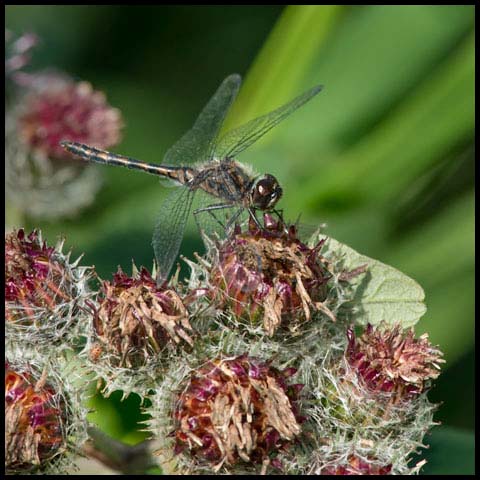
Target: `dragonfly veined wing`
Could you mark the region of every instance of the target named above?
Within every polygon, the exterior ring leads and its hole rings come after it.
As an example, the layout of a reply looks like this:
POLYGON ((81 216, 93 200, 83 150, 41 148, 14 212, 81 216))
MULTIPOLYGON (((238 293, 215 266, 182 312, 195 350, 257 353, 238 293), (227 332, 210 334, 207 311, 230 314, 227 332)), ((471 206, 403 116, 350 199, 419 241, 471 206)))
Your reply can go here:
POLYGON ((185 165, 212 159, 216 139, 229 109, 237 95, 241 84, 241 77, 237 74, 232 74, 225 79, 199 115, 193 127, 178 140, 166 153, 162 163, 170 166, 185 165))
MULTIPOLYGON (((212 159, 216 139, 229 109, 237 95, 241 84, 241 77, 235 73, 225 79, 199 115, 192 128, 186 133, 168 150, 163 160, 163 165, 180 166, 212 159)), ((152 242, 157 263, 158 270, 157 283, 161 283, 167 278, 179 251, 185 228, 191 209, 195 192, 188 188, 175 188, 163 202, 155 224, 152 242)))
POLYGON ((178 187, 173 189, 164 200, 161 206, 154 229, 153 238, 152 242, 158 269, 157 278, 157 282, 160 286, 168 276, 179 251, 188 217, 192 206, 195 191, 188 188, 178 187))
POLYGON ((286 104, 264 115, 254 119, 239 127, 229 131, 220 138, 215 148, 215 156, 219 158, 234 157, 258 140, 271 129, 308 101, 322 90, 322 86, 318 85, 305 92, 286 104))

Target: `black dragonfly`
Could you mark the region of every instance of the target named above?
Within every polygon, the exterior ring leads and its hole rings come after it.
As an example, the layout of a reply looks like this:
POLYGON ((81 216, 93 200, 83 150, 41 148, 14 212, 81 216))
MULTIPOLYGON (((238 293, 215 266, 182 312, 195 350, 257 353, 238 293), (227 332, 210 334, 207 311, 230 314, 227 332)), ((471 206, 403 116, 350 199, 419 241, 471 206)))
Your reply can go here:
POLYGON ((62 141, 61 145, 67 150, 85 160, 102 164, 123 166, 167 178, 186 188, 175 188, 162 203, 153 234, 153 246, 158 268, 157 283, 161 284, 167 279, 180 248, 187 220, 193 204, 194 196, 204 191, 209 201, 193 211, 199 229, 208 235, 212 228, 198 215, 208 213, 207 217, 213 217, 227 233, 244 211, 262 229, 255 212, 259 210, 276 212, 275 207, 282 194, 282 190, 276 178, 270 174, 254 176, 248 168, 234 159, 239 154, 259 139, 272 128, 321 91, 322 86, 316 86, 284 105, 239 127, 229 131, 218 139, 219 133, 227 113, 236 97, 241 84, 241 77, 235 73, 225 79, 200 114, 192 128, 168 150, 161 165, 147 163, 128 157, 112 153, 79 143, 62 141), (227 209, 232 213, 225 225, 217 218, 216 213, 227 209), (212 197, 218 200, 212 204, 212 197))

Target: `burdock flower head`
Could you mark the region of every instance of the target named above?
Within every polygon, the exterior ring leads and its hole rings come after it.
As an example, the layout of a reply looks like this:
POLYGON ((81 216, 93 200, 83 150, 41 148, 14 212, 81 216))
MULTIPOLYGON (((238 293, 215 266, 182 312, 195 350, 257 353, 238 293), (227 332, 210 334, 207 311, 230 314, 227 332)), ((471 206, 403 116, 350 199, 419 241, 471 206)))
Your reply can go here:
POLYGON ((87 163, 71 157, 58 143, 62 140, 69 140, 88 144, 102 149, 109 148, 119 143, 121 136, 122 120, 119 110, 110 106, 102 92, 94 90, 88 82, 76 82, 65 74, 54 71, 23 73, 16 92, 15 103, 6 113, 6 127, 5 132, 6 190, 7 198, 21 211, 33 217, 54 218, 73 214, 92 202, 102 182, 97 169, 87 163))
POLYGON ((12 474, 26 473, 42 468, 66 448, 66 439, 64 435, 65 407, 59 400, 59 394, 43 377, 35 378, 29 371, 19 371, 5 361, 5 406, 6 472, 12 474))
POLYGON ((47 360, 32 350, 26 350, 23 345, 17 345, 7 352, 5 363, 5 466, 6 474, 64 474, 73 467, 73 454, 78 454, 78 448, 87 438, 86 408, 82 404, 80 392, 86 390, 72 387, 82 377, 77 364, 51 358, 47 360))
POLYGON ((440 363, 444 362, 441 351, 430 344, 427 332, 415 340, 413 329, 402 331, 399 325, 392 328, 374 327, 369 324, 362 335, 358 339, 351 328, 347 333, 349 342, 346 353, 346 358, 349 364, 363 382, 366 387, 372 391, 392 393, 394 402, 417 396, 425 390, 429 381, 437 378, 440 373, 440 363))
POLYGON ((268 335, 273 335, 283 322, 292 330, 298 328, 298 319, 309 320, 314 310, 320 310, 334 320, 334 314, 322 303, 326 298, 326 283, 331 276, 327 270, 327 266, 319 254, 323 241, 319 242, 314 248, 310 248, 299 240, 294 226, 288 227, 280 221, 275 221, 268 213, 265 217, 265 229, 259 229, 252 221, 243 233, 238 226, 232 236, 218 246, 218 256, 210 275, 210 282, 216 298, 221 306, 228 305, 236 316, 247 316, 254 322, 261 321, 268 335))
POLYGON ((7 352, 5 364, 5 468, 6 474, 64 474, 72 467, 73 451, 86 440, 87 434, 86 409, 82 406, 79 392, 72 387, 79 377, 75 373, 79 364, 74 365, 66 362, 59 363, 56 359, 46 360, 32 351, 26 351, 24 347, 18 345, 7 352))
POLYGON ((78 266, 80 258, 70 264, 70 253, 66 254, 62 253, 63 241, 52 247, 42 240, 41 232, 35 230, 27 236, 23 229, 19 229, 5 235, 5 316, 7 331, 7 339, 18 341, 24 340, 42 343, 63 339, 65 335, 74 336, 82 326, 82 321, 86 312, 86 304, 90 295, 88 290, 87 283, 91 275, 91 268, 78 266))
POLYGON ((47 158, 59 160, 71 160, 71 156, 58 144, 62 140, 66 140, 78 142, 104 149, 117 144, 120 140, 120 130, 122 126, 121 116, 119 110, 111 107, 106 101, 105 95, 99 91, 95 91, 88 82, 75 82, 66 75, 53 74, 40 74, 33 78, 29 90, 22 103, 22 111, 18 118, 18 133, 22 141, 36 154, 47 158))
POLYGON ((281 469, 281 461, 277 456, 288 449, 289 445, 300 435, 302 418, 298 412, 296 402, 302 386, 298 384, 288 385, 286 379, 295 373, 295 369, 291 368, 281 371, 274 368, 269 363, 244 355, 230 359, 218 359, 207 362, 192 373, 175 402, 174 416, 176 427, 173 433, 175 437, 175 454, 183 453, 194 463, 192 468, 199 467, 212 468, 217 472, 223 465, 227 471, 234 466, 251 471, 260 463, 263 473, 269 464, 281 469))
POLYGON ((93 341, 89 356, 97 362, 102 353, 107 354, 108 362, 115 367, 137 368, 144 366, 158 355, 167 345, 184 344, 192 345, 192 330, 187 309, 179 296, 173 289, 158 287, 148 270, 142 267, 139 272, 135 267, 133 276, 128 276, 119 268, 112 281, 104 281, 98 301, 99 305, 94 317, 93 326, 93 341))

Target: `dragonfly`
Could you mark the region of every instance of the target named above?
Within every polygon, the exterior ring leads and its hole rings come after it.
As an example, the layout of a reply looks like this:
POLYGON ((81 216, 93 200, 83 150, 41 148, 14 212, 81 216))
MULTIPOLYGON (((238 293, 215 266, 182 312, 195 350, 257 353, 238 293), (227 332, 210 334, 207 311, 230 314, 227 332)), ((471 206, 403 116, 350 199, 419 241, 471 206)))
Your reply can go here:
POLYGON ((207 200, 193 212, 199 230, 208 235, 212 229, 207 222, 201 220, 201 215, 213 217, 227 233, 243 213, 247 212, 258 228, 262 227, 256 215, 256 211, 278 213, 275 208, 283 192, 278 180, 272 174, 254 175, 248 167, 234 158, 257 141, 270 130, 321 91, 323 87, 319 84, 284 105, 225 133, 219 135, 227 114, 237 96, 241 83, 241 75, 233 74, 226 77, 199 115, 194 124, 166 153, 161 164, 148 163, 79 143, 68 141, 59 142, 67 151, 86 161, 107 165, 119 166, 141 171, 168 179, 181 188, 175 188, 163 201, 155 224, 152 241, 157 267, 157 282, 160 286, 166 281, 179 252, 187 221, 191 211, 195 195, 206 195, 207 200), (216 214, 225 210, 233 212, 226 224, 221 222, 216 214))

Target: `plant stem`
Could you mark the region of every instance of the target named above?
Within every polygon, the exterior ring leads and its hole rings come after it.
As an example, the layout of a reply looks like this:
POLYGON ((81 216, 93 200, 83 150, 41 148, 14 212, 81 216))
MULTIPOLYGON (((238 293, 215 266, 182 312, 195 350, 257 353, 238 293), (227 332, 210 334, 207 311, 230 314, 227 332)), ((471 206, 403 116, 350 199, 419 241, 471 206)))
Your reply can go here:
POLYGON ((114 439, 95 427, 88 427, 88 433, 90 438, 83 446, 83 453, 87 456, 93 458, 102 463, 109 468, 120 472, 123 474, 147 474, 150 469, 158 467, 151 453, 151 442, 146 441, 133 446, 124 443, 114 439))

